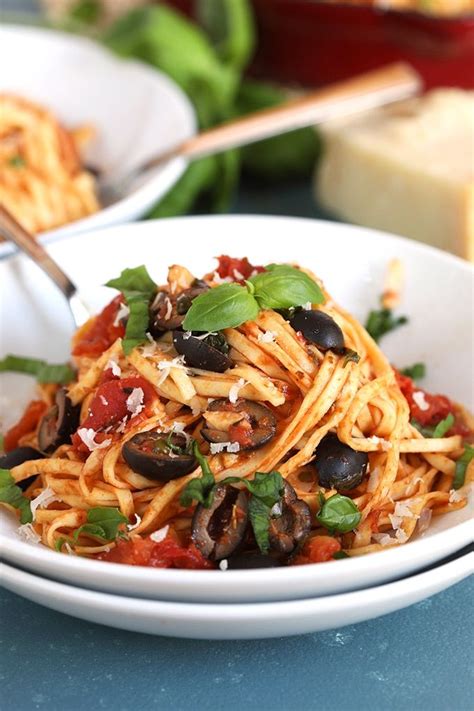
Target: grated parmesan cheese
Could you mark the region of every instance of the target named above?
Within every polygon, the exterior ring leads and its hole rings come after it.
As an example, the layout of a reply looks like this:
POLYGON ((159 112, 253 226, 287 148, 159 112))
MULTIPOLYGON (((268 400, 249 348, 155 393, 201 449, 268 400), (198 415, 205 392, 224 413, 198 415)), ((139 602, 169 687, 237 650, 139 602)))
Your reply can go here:
POLYGON ((386 451, 390 450, 392 446, 391 442, 389 442, 384 439, 374 435, 375 436, 368 437, 367 440, 368 441, 376 445, 380 445, 382 450, 386 451))
POLYGON ((110 369, 112 370, 112 374, 117 377, 120 377, 121 373, 121 369, 117 362, 115 360, 111 359, 107 362, 105 369, 106 370, 110 369))
POLYGON ((127 524, 127 530, 130 531, 131 531, 137 528, 140 524, 142 520, 142 519, 139 515, 135 513, 134 515, 135 517, 135 523, 133 524, 127 524))
POLYGON ((234 278, 239 281, 245 281, 245 278, 243 274, 238 270, 234 268, 233 271, 234 278))
POLYGON ((111 439, 107 439, 100 443, 95 443, 95 437, 97 433, 91 428, 81 428, 77 430, 77 434, 90 451, 106 448, 110 445, 112 441, 111 439))
POLYGON ((453 489, 452 488, 449 492, 449 503, 456 503, 464 500, 465 498, 461 492, 453 489))
POLYGON ((270 513, 272 517, 278 517, 282 515, 282 506, 281 502, 276 502, 271 509, 270 513))
POLYGON ((236 383, 230 387, 228 399, 234 405, 237 401, 239 392, 244 386, 248 384, 243 378, 240 378, 237 383, 236 383))
POLYGON ((169 529, 169 525, 167 525, 162 528, 150 534, 150 539, 155 542, 157 543, 161 542, 167 537, 169 529))
POLYGON ((425 394, 421 391, 415 391, 413 394, 413 399, 415 403, 421 411, 426 411, 429 409, 429 405, 426 400, 425 398, 425 394))
POLYGON ((414 513, 406 502, 401 501, 396 503, 394 511, 395 516, 409 518, 417 518, 414 513))
POLYGON ((404 543, 408 540, 408 536, 403 529, 399 528, 400 529, 397 529, 395 533, 395 537, 399 543, 403 544, 404 543))
POLYGON ((240 446, 238 442, 232 442, 228 442, 216 443, 210 443, 210 454, 218 454, 226 450, 229 453, 236 453, 240 451, 240 446))
POLYGON ((264 343, 270 343, 275 341, 276 340, 276 336, 277 334, 269 330, 268 330, 263 333, 258 334, 258 341, 264 343))
POLYGON ((104 406, 107 406, 109 404, 106 398, 102 395, 100 395, 99 398, 101 402, 104 406))
POLYGON ((125 430, 128 419, 127 415, 126 417, 125 415, 124 417, 116 428, 116 432, 119 433, 123 433, 125 430))
POLYGON ((312 309, 312 303, 310 302, 306 302, 306 303, 302 305, 302 308, 307 311, 312 309))
POLYGON ((127 304, 123 303, 121 303, 116 315, 113 325, 115 327, 119 326, 121 320, 128 317, 130 313, 130 310, 127 304))
POLYGON ((222 571, 226 571, 228 568, 228 560, 226 559, 222 559, 219 563, 219 569, 222 571))
POLYGON ((18 527, 17 532, 18 536, 28 543, 34 544, 38 544, 41 542, 41 538, 36 532, 33 527, 31 523, 27 523, 18 527))
POLYGON ((375 534, 372 534, 373 541, 374 539, 376 543, 378 543, 384 547, 387 546, 394 545, 397 543, 396 539, 391 536, 387 533, 379 534, 374 533, 375 534))
POLYGON ((126 401, 126 406, 129 412, 131 413, 130 417, 132 418, 138 415, 145 407, 144 402, 144 392, 142 388, 138 387, 133 389, 126 401))
POLYGON ((165 320, 169 320, 171 318, 173 307, 172 303, 169 297, 167 295, 165 298, 166 307, 165 320))
POLYGON ((36 511, 39 508, 47 508, 47 506, 55 501, 60 501, 59 497, 56 494, 52 488, 48 486, 35 498, 30 502, 30 506, 32 514, 34 520, 36 511))

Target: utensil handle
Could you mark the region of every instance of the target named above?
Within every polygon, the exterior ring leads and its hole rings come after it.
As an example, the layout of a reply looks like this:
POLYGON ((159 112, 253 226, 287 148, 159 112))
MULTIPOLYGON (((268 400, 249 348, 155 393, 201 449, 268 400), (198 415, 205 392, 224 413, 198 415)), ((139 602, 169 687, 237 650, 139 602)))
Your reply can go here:
POLYGON ((24 252, 48 275, 67 298, 69 298, 77 292, 76 287, 53 259, 48 254, 37 240, 23 228, 5 207, 0 206, 0 235, 6 239, 13 242, 24 252))
MULTIPOLYGON (((328 86, 306 95, 287 102, 275 108, 269 108, 223 124, 192 137, 167 154, 166 158, 181 156, 194 159, 251 143, 272 136, 339 117, 345 116, 413 96, 420 90, 422 84, 419 75, 407 64, 400 62, 328 86)), ((146 167, 150 168, 162 162, 165 156, 163 155, 148 162, 146 167)))

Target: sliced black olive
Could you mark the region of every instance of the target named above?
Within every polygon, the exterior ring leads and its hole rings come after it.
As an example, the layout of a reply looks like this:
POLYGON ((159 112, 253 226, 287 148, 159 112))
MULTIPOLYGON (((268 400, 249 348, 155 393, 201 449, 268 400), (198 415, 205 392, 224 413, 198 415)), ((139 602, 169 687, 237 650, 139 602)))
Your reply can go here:
POLYGON ((178 353, 185 356, 185 361, 188 366, 216 372, 223 372, 232 366, 232 362, 225 351, 229 350, 228 345, 224 337, 220 334, 211 334, 205 338, 201 338, 197 337, 198 332, 194 333, 178 331, 173 331, 173 343, 175 348, 178 353))
POLYGON ((196 468, 197 463, 193 454, 186 451, 186 438, 183 434, 177 433, 169 435, 165 435, 156 431, 147 431, 135 435, 122 446, 122 456, 133 471, 154 480, 165 482, 184 476, 196 468))
POLYGON ((284 564, 281 560, 270 555, 266 555, 252 550, 251 552, 239 553, 228 558, 228 570, 239 569, 247 569, 268 568, 279 567, 284 564))
POLYGON ((201 503, 196 507, 192 523, 192 537, 196 545, 204 556, 211 560, 220 560, 229 556, 239 547, 245 536, 248 520, 248 498, 245 492, 241 491, 230 485, 221 485, 216 488, 212 505, 206 509, 201 503))
POLYGON ((311 512, 309 507, 305 502, 298 498, 294 489, 288 482, 285 482, 283 495, 280 506, 281 508, 281 513, 270 519, 269 532, 270 545, 271 549, 280 553, 289 554, 294 551, 296 547, 309 533, 311 529, 311 512))
POLYGON ((56 393, 56 404, 48 410, 41 420, 38 431, 38 440, 39 448, 43 453, 48 454, 52 453, 57 447, 70 441, 70 437, 75 431, 79 424, 80 406, 74 406, 66 393, 66 389, 62 388, 56 393))
POLYGON ((317 472, 319 483, 325 488, 332 488, 344 490, 353 489, 359 485, 367 471, 368 461, 368 453, 356 451, 347 445, 341 442, 335 434, 330 433, 323 438, 316 450, 314 462, 317 472))
POLYGON ((209 404, 208 411, 215 412, 242 414, 240 420, 233 424, 226 430, 221 430, 216 427, 205 426, 201 431, 202 435, 208 442, 217 443, 238 441, 241 450, 252 450, 262 446, 270 441, 276 435, 276 418, 269 408, 259 403, 244 399, 239 399, 235 404, 225 399, 216 399, 209 404), (235 440, 235 428, 239 428, 239 435, 235 440))
POLYGON ((172 295, 167 292, 162 291, 158 292, 150 308, 150 331, 153 336, 158 337, 166 331, 180 328, 184 320, 184 318, 192 303, 193 299, 200 295, 209 288, 203 281, 183 291, 177 295, 172 295))
MULTIPOLYGON (((20 465, 25 462, 44 458, 43 454, 37 450, 29 446, 20 446, 0 457, 0 468, 9 469, 20 465)), ((35 475, 16 483, 21 488, 24 492, 37 477, 36 473, 35 475)))
POLYGON ((290 324, 295 331, 301 332, 306 339, 314 344, 321 350, 331 350, 337 353, 342 352, 344 348, 344 338, 342 330, 334 320, 327 314, 318 310, 303 310, 296 311, 290 319, 290 324))

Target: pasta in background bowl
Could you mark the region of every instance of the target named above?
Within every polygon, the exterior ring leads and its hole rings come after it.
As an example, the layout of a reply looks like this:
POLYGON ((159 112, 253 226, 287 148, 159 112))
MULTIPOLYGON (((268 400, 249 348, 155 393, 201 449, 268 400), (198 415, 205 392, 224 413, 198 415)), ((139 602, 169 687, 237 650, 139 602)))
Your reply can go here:
MULTIPOLYGON (((315 270, 334 299, 364 320, 368 310, 376 304, 388 262, 393 256, 402 259, 406 270, 406 288, 402 311, 409 315, 409 323, 386 337, 389 359, 401 367, 417 360, 426 360, 428 369, 427 389, 437 392, 446 392, 469 407, 469 391, 472 381, 472 367, 465 329, 470 314, 460 312, 460 304, 467 304, 472 286, 472 271, 459 260, 399 239, 360 229, 320 222, 270 218, 228 218, 177 219, 159 223, 162 241, 156 252, 146 239, 156 228, 153 223, 119 228, 100 234, 90 235, 69 241, 67 245, 55 245, 55 255, 84 288, 106 282, 109 276, 128 266, 146 262, 156 283, 163 283, 167 264, 175 262, 177 257, 198 276, 209 272, 212 256, 224 252, 235 252, 235 245, 255 264, 298 262, 315 270), (450 372, 450 343, 461 343, 456 355, 456 376, 450 372), (446 291, 434 314, 432 307, 441 279, 446 285, 446 291), (432 325, 441 318, 445 326, 444 338, 440 340, 432 325), (85 244, 94 245, 98 258, 91 263, 85 244), (108 255, 107 240, 113 232, 114 251, 108 255), (88 265, 88 278, 81 277, 81 262, 88 265), (418 288, 421 273, 424 277, 423 291, 418 288), (196 251, 196 234, 202 236, 196 251), (456 283, 456 294, 449 285, 456 283)), ((141 595, 153 588, 154 595, 198 599, 232 599, 266 599, 353 588, 399 575, 427 564, 455 549, 467 534, 470 506, 442 517, 418 541, 370 556, 315 566, 286 567, 276 570, 194 572, 135 568, 125 577, 113 563, 84 560, 16 542, 8 516, 6 550, 9 558, 31 567, 33 557, 26 548, 34 549, 35 569, 46 570, 63 579, 85 579, 100 569, 100 586, 141 595), (192 592, 188 584, 193 579, 192 592)), ((56 352, 51 341, 45 349, 44 324, 37 323, 27 335, 17 328, 8 339, 8 350, 28 355, 39 354, 57 362, 67 351, 67 337, 56 352)), ((13 288, 19 297, 16 309, 32 310, 21 302, 21 292, 28 299, 28 273, 33 267, 20 259, 20 274, 16 277, 5 264, 5 288, 13 288)), ((67 329, 61 304, 45 282, 40 301, 52 299, 48 312, 55 330, 64 334, 67 329)), ((342 357, 333 358, 326 353, 320 362, 331 361, 325 367, 340 368, 344 383, 360 366, 351 359, 344 365, 342 357)), ((336 307, 325 306, 342 326, 350 351, 363 346, 336 307)), ((278 341, 290 334, 286 320, 265 310, 258 318, 271 318, 278 341)), ((280 455, 269 468, 285 468, 286 456, 280 455)), ((103 305, 110 297, 103 288, 95 306, 103 305)), ((194 385, 202 389, 203 373, 190 377, 194 385)), ((383 438, 368 432, 376 451, 383 438)), ((383 357, 374 351, 371 357, 382 370, 383 357)), ((2 375, 6 382, 17 383, 21 376, 2 375)), ((35 308, 39 322, 45 304, 38 303, 35 308)), ((227 458, 214 449, 213 461, 227 458)), ((404 512, 398 511, 387 510, 387 514, 398 516, 404 512)), ((164 379, 157 388, 170 387, 164 379)), ((173 279, 183 277, 183 272, 176 271, 173 279)), ((265 345, 265 339, 259 341, 257 333, 255 343, 265 345)), ((160 355, 160 362, 174 355, 160 355)), ((358 380, 361 394, 366 385, 358 380)), ((137 358, 137 349, 128 357, 137 358)), ((252 369, 241 362, 239 368, 252 369)), ((261 333, 272 332, 268 326, 261 333)), ((140 513, 145 521, 145 507, 140 513)), ((344 547, 350 554, 352 545, 344 547)))

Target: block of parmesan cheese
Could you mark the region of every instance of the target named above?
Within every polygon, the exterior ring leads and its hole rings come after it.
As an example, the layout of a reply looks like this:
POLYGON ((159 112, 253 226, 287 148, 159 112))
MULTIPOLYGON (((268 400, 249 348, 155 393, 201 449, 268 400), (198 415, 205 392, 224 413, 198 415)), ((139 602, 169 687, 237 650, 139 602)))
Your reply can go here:
POLYGON ((319 203, 335 215, 354 223, 380 229, 427 243, 474 261, 474 93, 456 89, 437 89, 420 98, 412 99, 341 122, 334 122, 323 127, 324 153, 316 175, 316 192, 319 203))

